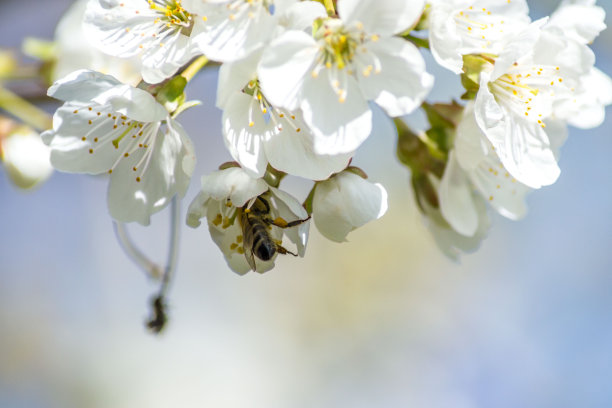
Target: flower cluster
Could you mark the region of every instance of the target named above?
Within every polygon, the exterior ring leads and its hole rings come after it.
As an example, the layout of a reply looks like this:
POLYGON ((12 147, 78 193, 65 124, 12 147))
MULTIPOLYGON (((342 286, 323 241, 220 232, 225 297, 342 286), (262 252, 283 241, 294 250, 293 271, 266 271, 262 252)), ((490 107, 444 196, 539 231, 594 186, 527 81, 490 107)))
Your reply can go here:
POLYGON ((353 157, 367 137, 381 137, 373 121, 374 109, 384 113, 396 123, 398 159, 410 169, 416 201, 441 249, 452 258, 477 247, 490 227, 489 210, 515 220, 526 214, 525 195, 555 182, 559 176, 558 153, 568 134, 567 125, 590 129, 602 123, 606 105, 612 104, 612 80, 597 68, 589 45, 604 28, 604 11, 591 0, 565 0, 550 17, 531 22, 525 0, 151 0, 81 0, 58 27, 54 81, 47 95, 64 102, 53 117, 53 128, 42 133, 53 168, 68 172, 109 175, 108 205, 111 216, 118 222, 148 224, 152 214, 165 208, 175 197, 184 197, 195 169, 196 151, 178 119, 182 111, 198 104, 187 100, 186 89, 199 70, 219 65, 216 105, 222 112, 222 137, 232 160, 201 179, 201 190, 189 206, 187 225, 196 228, 205 218, 210 234, 232 270, 240 274, 271 270, 278 255, 305 256, 311 219, 320 233, 331 241, 344 242, 349 233, 386 213, 388 195, 381 184, 370 182, 364 172, 353 164, 353 157), (420 48, 429 50, 437 63, 458 76, 465 89, 461 103, 429 103, 424 101, 434 85, 420 48), (287 175, 312 180, 311 191, 299 200, 280 186, 287 175), (426 113, 431 128, 413 131, 402 118, 420 108, 426 113))

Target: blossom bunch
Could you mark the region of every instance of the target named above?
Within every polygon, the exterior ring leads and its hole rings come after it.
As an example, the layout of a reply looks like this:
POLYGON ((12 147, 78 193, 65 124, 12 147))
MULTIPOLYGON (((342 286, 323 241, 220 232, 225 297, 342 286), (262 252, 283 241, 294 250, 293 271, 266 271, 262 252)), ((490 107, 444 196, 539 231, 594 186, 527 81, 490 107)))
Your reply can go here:
POLYGON ((205 220, 212 238, 232 270, 240 274, 271 270, 278 255, 305 256, 311 221, 328 240, 342 243, 350 232, 385 214, 388 194, 382 184, 371 182, 352 159, 366 139, 383 137, 373 118, 375 110, 382 112, 395 123, 398 160, 410 170, 415 199, 439 247, 452 258, 478 247, 490 227, 489 212, 494 211, 513 220, 526 215, 525 197, 529 193, 554 183, 560 175, 559 153, 571 127, 592 128, 602 124, 606 106, 612 103, 612 80, 595 66, 595 56, 589 46, 604 28, 605 12, 591 0, 564 0, 551 16, 532 22, 526 0, 80 0, 58 28, 53 84, 47 94, 63 103, 41 136, 49 150, 45 158, 58 171, 108 175, 108 209, 116 222, 148 224, 152 215, 186 194, 194 172, 197 153, 179 119, 182 112, 199 104, 186 98, 190 82, 200 70, 219 68, 216 105, 222 112, 222 139, 233 161, 219 164, 219 170, 201 177, 201 189, 190 205, 185 222, 195 229, 205 220), (441 103, 426 102, 435 80, 427 71, 423 53, 431 53, 433 60, 458 78, 466 92, 453 101, 441 103), (303 197, 297 198, 282 189, 286 176, 310 180, 313 188, 303 197), (430 128, 413 130, 404 118, 418 109, 425 111, 430 128))

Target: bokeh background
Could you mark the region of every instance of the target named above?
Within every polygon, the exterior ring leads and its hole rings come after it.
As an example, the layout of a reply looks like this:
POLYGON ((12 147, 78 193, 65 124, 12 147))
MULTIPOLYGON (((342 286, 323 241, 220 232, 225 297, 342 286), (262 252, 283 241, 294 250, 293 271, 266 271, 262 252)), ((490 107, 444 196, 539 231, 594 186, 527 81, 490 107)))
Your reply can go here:
MULTIPOLYGON (((479 250, 454 264, 439 253, 412 200, 407 171, 394 160, 394 138, 375 134, 361 148, 354 162, 389 190, 390 210, 382 219, 349 235, 349 242, 341 245, 324 240, 313 227, 305 260, 280 256, 275 269, 263 275, 236 276, 229 270, 206 229, 183 229, 178 271, 170 293, 170 321, 164 334, 156 337, 144 330, 149 298, 158 287, 133 266, 116 243, 105 200, 107 182, 103 178, 57 173, 35 192, 19 192, 0 174, 0 408, 312 407, 535 408, 556 407, 604 408, 612 406, 612 136, 612 113, 609 109, 606 124, 595 130, 572 129, 561 159, 562 175, 557 183, 530 196, 528 218, 516 223, 495 215, 493 229, 479 250)), ((203 105, 181 117, 198 151, 198 165, 183 207, 197 194, 199 177, 229 159, 220 136, 220 113, 214 106, 216 74, 211 70, 200 75, 189 89, 189 97, 202 99, 203 105)), ((0 0, 0 46, 18 48, 26 35, 52 39, 54 27, 71 0, 0 0)), ((130 228, 135 238, 158 262, 165 259, 169 214, 155 215, 151 228, 130 228)), ((437 85, 429 101, 445 101, 460 94, 458 79, 437 67, 428 55, 428 70, 436 75, 437 85)), ((612 30, 605 31, 593 45, 600 69, 612 75, 612 30)), ((557 1, 530 1, 534 19, 551 13, 557 1)), ((302 195, 308 185, 298 180, 290 183, 291 190, 302 195)), ((600 5, 612 12, 610 0, 599 0, 600 5)))

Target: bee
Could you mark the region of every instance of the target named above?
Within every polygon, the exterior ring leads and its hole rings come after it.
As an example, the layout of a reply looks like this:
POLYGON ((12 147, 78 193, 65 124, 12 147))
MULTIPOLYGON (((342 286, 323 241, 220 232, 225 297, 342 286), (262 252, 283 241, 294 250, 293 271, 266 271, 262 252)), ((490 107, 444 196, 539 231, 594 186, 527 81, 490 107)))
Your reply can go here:
POLYGON ((285 254, 298 255, 286 249, 270 235, 271 226, 283 228, 288 228, 296 226, 309 220, 310 215, 305 219, 300 219, 288 222, 281 218, 272 219, 271 214, 271 208, 267 199, 263 195, 259 195, 250 206, 246 206, 239 209, 238 219, 243 233, 243 248, 246 259, 252 270, 256 271, 255 257, 263 261, 268 261, 272 259, 276 253, 285 254))

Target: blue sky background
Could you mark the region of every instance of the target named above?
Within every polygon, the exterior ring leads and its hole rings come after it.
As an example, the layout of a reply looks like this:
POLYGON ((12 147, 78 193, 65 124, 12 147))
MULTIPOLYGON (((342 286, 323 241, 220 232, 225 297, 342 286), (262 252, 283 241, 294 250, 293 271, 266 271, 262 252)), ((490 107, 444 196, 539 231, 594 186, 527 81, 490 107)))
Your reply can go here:
MULTIPOLYGON (((518 223, 495 216, 493 228, 480 249, 455 265, 437 250, 412 201, 407 171, 394 160, 394 138, 382 134, 369 137, 354 162, 389 190, 390 209, 383 219, 349 235, 350 242, 340 245, 325 241, 313 227, 306 259, 281 258, 271 273, 239 277, 231 272, 205 229, 183 229, 179 269, 170 294, 170 322, 164 335, 153 337, 143 329, 149 296, 157 289, 130 263, 116 243, 106 208, 106 179, 58 172, 38 190, 24 193, 13 188, 4 175, 0 175, 0 210, 3 215, 0 239, 0 406, 25 408, 136 407, 329 407, 532 408, 563 407, 602 408, 612 406, 612 171, 611 111, 601 128, 585 131, 573 129, 562 152, 560 181, 528 197, 529 215, 518 223)), ((203 100, 204 104, 181 117, 197 148, 198 165, 183 207, 197 194, 198 178, 229 158, 220 136, 220 112, 214 108, 216 73, 206 71, 189 86, 189 97, 203 100)), ((24 36, 50 37, 69 0, 1 0, 0 47, 18 47, 24 36)), ((168 213, 156 215, 150 228, 131 228, 137 240, 149 253, 165 255, 168 213)), ((441 69, 427 56, 428 70, 436 75, 437 87, 428 100, 441 102, 460 94, 459 79, 441 69)), ((593 45, 599 69, 612 74, 612 31, 605 31, 593 45)), ((531 1, 533 19, 551 13, 557 1, 531 1)), ((288 187, 298 195, 309 186, 296 179, 288 187)), ((610 2, 598 1, 610 13, 610 2)))

